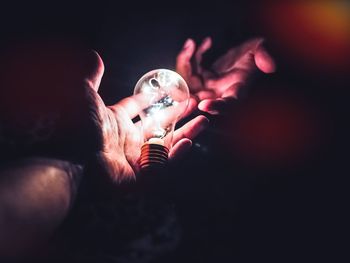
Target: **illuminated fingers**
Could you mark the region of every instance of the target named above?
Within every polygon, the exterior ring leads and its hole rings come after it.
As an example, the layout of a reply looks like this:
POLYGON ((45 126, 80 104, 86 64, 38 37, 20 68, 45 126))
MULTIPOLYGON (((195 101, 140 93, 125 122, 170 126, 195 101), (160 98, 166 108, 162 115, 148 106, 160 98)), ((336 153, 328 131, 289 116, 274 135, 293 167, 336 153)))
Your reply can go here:
POLYGON ((185 43, 182 50, 180 52, 177 57, 176 62, 176 71, 188 82, 189 80, 192 75, 192 68, 190 60, 194 53, 196 47, 195 43, 192 39, 188 39, 185 43))
POLYGON ((196 75, 192 67, 191 60, 191 59, 194 54, 196 47, 195 43, 192 39, 188 39, 185 43, 183 48, 180 52, 177 57, 176 67, 176 71, 184 78, 188 85, 190 90, 194 92, 202 88, 202 82, 200 78, 196 75))
POLYGON ((231 86, 222 93, 221 97, 224 99, 228 98, 232 98, 237 99, 239 91, 244 86, 244 82, 240 82, 236 83, 231 86))
POLYGON ((255 53, 254 60, 255 58, 255 63, 258 68, 265 73, 273 73, 276 69, 275 63, 273 59, 263 47, 261 44, 257 49, 255 53))
POLYGON ((241 50, 239 48, 235 47, 234 47, 232 48, 231 48, 223 55, 217 59, 214 63, 212 67, 214 71, 218 74, 222 74, 228 71, 233 67, 235 63, 238 59, 241 54, 241 50))
POLYGON ((179 141, 174 145, 169 154, 169 161, 174 161, 180 159, 180 157, 184 156, 184 154, 190 150, 192 145, 192 141, 190 139, 184 138, 179 141))
POLYGON ((91 69, 89 69, 86 80, 90 84, 88 85, 96 91, 98 91, 102 77, 104 73, 104 64, 102 59, 96 51, 92 50, 91 50, 89 54, 86 58, 87 62, 86 63, 87 65, 91 65, 91 69))
POLYGON ((205 99, 212 99, 217 98, 216 92, 212 90, 203 90, 196 93, 196 94, 200 101, 204 100, 205 99))
POLYGON ((205 116, 201 115, 200 115, 188 122, 184 125, 175 131, 174 134, 173 140, 174 144, 184 138, 191 139, 195 138, 198 134, 206 128, 209 122, 209 121, 205 116))
POLYGON ((224 97, 226 98, 212 99, 208 99, 201 101, 201 102, 198 106, 198 107, 201 111, 206 112, 213 115, 217 115, 222 113, 225 112, 230 104, 231 103, 235 100, 235 97, 224 97))
MULTIPOLYGON (((194 97, 195 96, 191 96, 188 106, 186 110, 180 118, 180 120, 185 118, 187 117, 197 109, 198 102, 197 101, 194 97)), ((137 121, 135 124, 136 127, 140 128, 142 124, 141 121, 137 121)), ((171 115, 171 109, 169 109, 171 115)), ((168 114, 164 112, 164 115, 168 114)))
POLYGON ((236 68, 237 68, 249 71, 249 72, 257 68, 266 73, 271 73, 275 71, 275 62, 265 49, 263 45, 265 39, 261 38, 257 38, 250 40, 237 47, 231 48, 226 54, 221 57, 214 63, 213 68, 218 74, 222 74, 231 71, 236 68))
POLYGON ((206 80, 206 87, 211 90, 213 90, 220 96, 228 89, 234 85, 238 83, 245 83, 247 80, 251 72, 248 71, 244 69, 234 69, 224 74, 219 77, 206 80))
POLYGON ((121 101, 114 105, 110 106, 111 109, 114 109, 121 108, 126 112, 130 119, 132 119, 136 117, 140 112, 142 110, 146 107, 148 106, 149 102, 142 94, 138 94, 136 95, 130 96, 121 100, 121 101))
POLYGON ((206 112, 210 114, 215 115, 219 114, 225 111, 230 104, 237 99, 238 93, 240 88, 242 88, 243 84, 241 83, 235 83, 235 84, 228 88, 222 93, 220 97, 213 97, 206 99, 202 100, 198 105, 199 110, 206 112))
POLYGON ((181 119, 182 119, 188 116, 192 113, 197 109, 198 101, 197 103, 197 98, 194 98, 196 97, 192 95, 189 100, 189 103, 187 108, 185 112, 181 117, 181 119))
POLYGON ((212 44, 212 41, 210 37, 206 37, 202 42, 195 53, 196 71, 197 74, 202 74, 202 66, 201 66, 203 55, 207 50, 211 48, 212 44))

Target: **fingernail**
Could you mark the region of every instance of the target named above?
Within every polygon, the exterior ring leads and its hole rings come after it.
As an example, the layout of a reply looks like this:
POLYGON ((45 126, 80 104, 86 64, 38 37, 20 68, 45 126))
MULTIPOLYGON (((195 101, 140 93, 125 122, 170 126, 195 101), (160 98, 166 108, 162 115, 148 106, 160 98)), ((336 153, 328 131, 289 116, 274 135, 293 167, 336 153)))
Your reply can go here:
POLYGON ((209 110, 208 113, 212 115, 219 115, 220 112, 216 110, 209 110))

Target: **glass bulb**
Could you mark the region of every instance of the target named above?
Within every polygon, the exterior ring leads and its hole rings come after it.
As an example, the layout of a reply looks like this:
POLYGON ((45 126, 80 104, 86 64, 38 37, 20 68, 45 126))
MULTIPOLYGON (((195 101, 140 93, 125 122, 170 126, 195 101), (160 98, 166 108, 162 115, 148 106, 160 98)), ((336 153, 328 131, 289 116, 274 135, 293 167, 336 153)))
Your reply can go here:
POLYGON ((141 169, 164 164, 168 158, 168 153, 172 146, 173 133, 176 123, 185 111, 188 105, 189 99, 189 89, 184 79, 176 72, 166 69, 157 69, 149 72, 142 76, 137 83, 134 90, 134 95, 141 96, 142 105, 142 109, 139 114, 142 124, 142 131, 144 143, 141 149, 141 154, 140 163, 141 169))

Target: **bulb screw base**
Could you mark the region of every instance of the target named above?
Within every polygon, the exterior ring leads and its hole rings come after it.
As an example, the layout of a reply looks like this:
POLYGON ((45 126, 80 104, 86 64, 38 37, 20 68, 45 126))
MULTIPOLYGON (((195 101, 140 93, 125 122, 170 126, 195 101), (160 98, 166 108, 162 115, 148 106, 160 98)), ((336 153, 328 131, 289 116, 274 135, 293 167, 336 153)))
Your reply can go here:
POLYGON ((140 167, 142 172, 150 169, 159 168, 163 166, 167 163, 169 150, 168 148, 164 146, 159 144, 149 143, 145 143, 141 148, 140 167))

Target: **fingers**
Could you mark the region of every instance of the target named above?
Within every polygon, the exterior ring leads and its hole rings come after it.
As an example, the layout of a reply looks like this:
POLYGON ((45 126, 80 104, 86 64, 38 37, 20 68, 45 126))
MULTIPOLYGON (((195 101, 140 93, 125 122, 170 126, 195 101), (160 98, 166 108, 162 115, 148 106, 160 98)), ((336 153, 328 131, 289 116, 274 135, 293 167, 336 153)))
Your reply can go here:
POLYGON ((126 112, 130 119, 132 119, 136 117, 141 111, 147 107, 149 102, 148 101, 146 97, 141 94, 137 94, 123 99, 117 103, 111 106, 108 107, 112 109, 113 110, 122 109, 126 112))
POLYGON ((221 97, 224 99, 228 98, 232 98, 237 99, 239 90, 242 88, 243 88, 244 84, 243 82, 240 82, 236 83, 231 86, 222 93, 221 97))
POLYGON ((224 104, 224 101, 221 99, 207 99, 202 101, 201 101, 198 107, 201 111, 206 112, 213 115, 218 115, 222 109, 224 104))
POLYGON ((202 131, 206 128, 209 122, 209 120, 204 116, 197 116, 197 117, 193 119, 180 128, 175 131, 173 140, 174 144, 169 155, 169 159, 172 161, 176 160, 182 156, 190 149, 192 145, 192 141, 190 141, 194 138, 202 131))
POLYGON ((209 121, 205 116, 201 115, 200 115, 190 121, 174 132, 173 142, 175 144, 182 139, 186 138, 191 139, 195 138, 198 134, 206 128, 209 122, 209 121))
POLYGON ((192 74, 192 68, 190 60, 194 53, 195 49, 195 43, 192 39, 188 39, 185 43, 182 50, 180 52, 177 57, 176 62, 176 71, 188 82, 192 74))
POLYGON ((104 64, 102 59, 99 54, 95 51, 93 50, 92 49, 86 57, 87 72, 86 79, 88 82, 90 87, 97 91, 100 85, 101 80, 104 72, 104 64))
MULTIPOLYGON (((251 40, 236 48, 230 50, 213 65, 216 71, 221 74, 219 77, 213 78, 207 78, 205 82, 207 89, 214 91, 217 97, 237 97, 238 87, 244 86, 250 76, 257 68, 266 73, 270 73, 275 71, 275 64, 272 58, 264 48, 263 43, 264 39, 260 38, 251 40)), ((202 103, 201 106, 207 109, 207 103, 202 103)))
POLYGON ((227 110, 228 105, 233 101, 237 99, 237 97, 239 90, 242 86, 242 83, 236 83, 224 91, 220 98, 210 98, 202 100, 198 105, 199 110, 206 112, 210 114, 215 115, 222 113, 226 110, 227 110))
POLYGON ((237 48, 233 48, 231 52, 234 52, 235 56, 225 56, 225 59, 229 61, 231 60, 230 66, 224 69, 226 71, 224 72, 231 71, 234 69, 240 69, 245 70, 250 73, 257 68, 254 60, 257 48, 263 44, 264 40, 263 38, 256 38, 251 40, 247 41, 238 47, 237 48))
POLYGON ((223 55, 217 59, 214 63, 212 67, 214 71, 218 74, 222 74, 228 71, 233 67, 235 62, 236 62, 240 52, 237 47, 232 47, 234 48, 231 48, 223 55))
POLYGON ((212 115, 217 115, 222 113, 225 112, 225 111, 230 103, 236 99, 233 97, 225 97, 227 98, 212 99, 208 99, 201 101, 201 102, 198 106, 198 107, 201 111, 206 112, 212 115))
MULTIPOLYGON (((188 106, 186 110, 180 118, 180 119, 184 119, 185 118, 195 111, 197 109, 198 103, 196 98, 193 97, 195 96, 191 96, 189 102, 188 106)), ((139 121, 135 123, 136 128, 137 127, 141 127, 142 123, 140 120, 139 121)), ((169 114, 168 119, 171 119, 170 115, 169 114)), ((172 114, 171 111, 173 110, 170 110, 170 114, 172 114)))
POLYGON ((189 100, 189 103, 187 108, 185 112, 181 117, 181 119, 182 119, 188 116, 196 110, 198 104, 197 99, 193 96, 191 96, 189 100))
POLYGON ((200 46, 198 48, 195 54, 196 69, 196 73, 198 74, 202 74, 202 66, 201 66, 203 55, 207 50, 211 48, 212 45, 212 41, 210 37, 206 37, 202 42, 200 46))
POLYGON ((217 94, 221 96, 226 90, 235 85, 238 83, 245 83, 250 73, 249 71, 242 69, 233 69, 233 70, 220 76, 220 77, 213 79, 208 79, 206 82, 206 87, 211 90, 215 91, 216 93, 217 94))
MULTIPOLYGON (((174 145, 171 150, 169 154, 169 159, 173 161, 173 160, 177 159, 190 149, 192 145, 192 141, 191 140, 193 139, 202 131, 208 126, 209 121, 206 117, 201 115, 202 116, 198 116, 190 121, 180 128, 175 131, 173 137, 173 141, 174 145)), ((141 122, 139 122, 135 125, 137 126, 141 125, 141 122)))
POLYGON ((264 38, 256 38, 251 40, 250 40, 237 47, 231 48, 226 54, 221 57, 214 63, 213 68, 217 73, 222 74, 231 71, 235 68, 243 69, 249 71, 249 72, 257 68, 266 73, 271 73, 275 71, 275 62, 265 49, 264 46, 264 38))
POLYGON ((184 154, 190 150, 192 145, 192 141, 190 139, 184 138, 179 141, 174 145, 169 154, 169 161, 175 161, 179 159, 180 159, 180 157, 184 156, 184 154))
POLYGON ((276 68, 276 67, 275 63, 273 59, 264 48, 261 44, 260 44, 258 48, 256 50, 255 55, 254 57, 256 66, 263 72, 266 73, 271 73, 275 72, 276 68))
POLYGON ((201 101, 205 99, 212 99, 217 97, 216 92, 212 90, 203 90, 196 93, 196 94, 200 101, 201 101))

